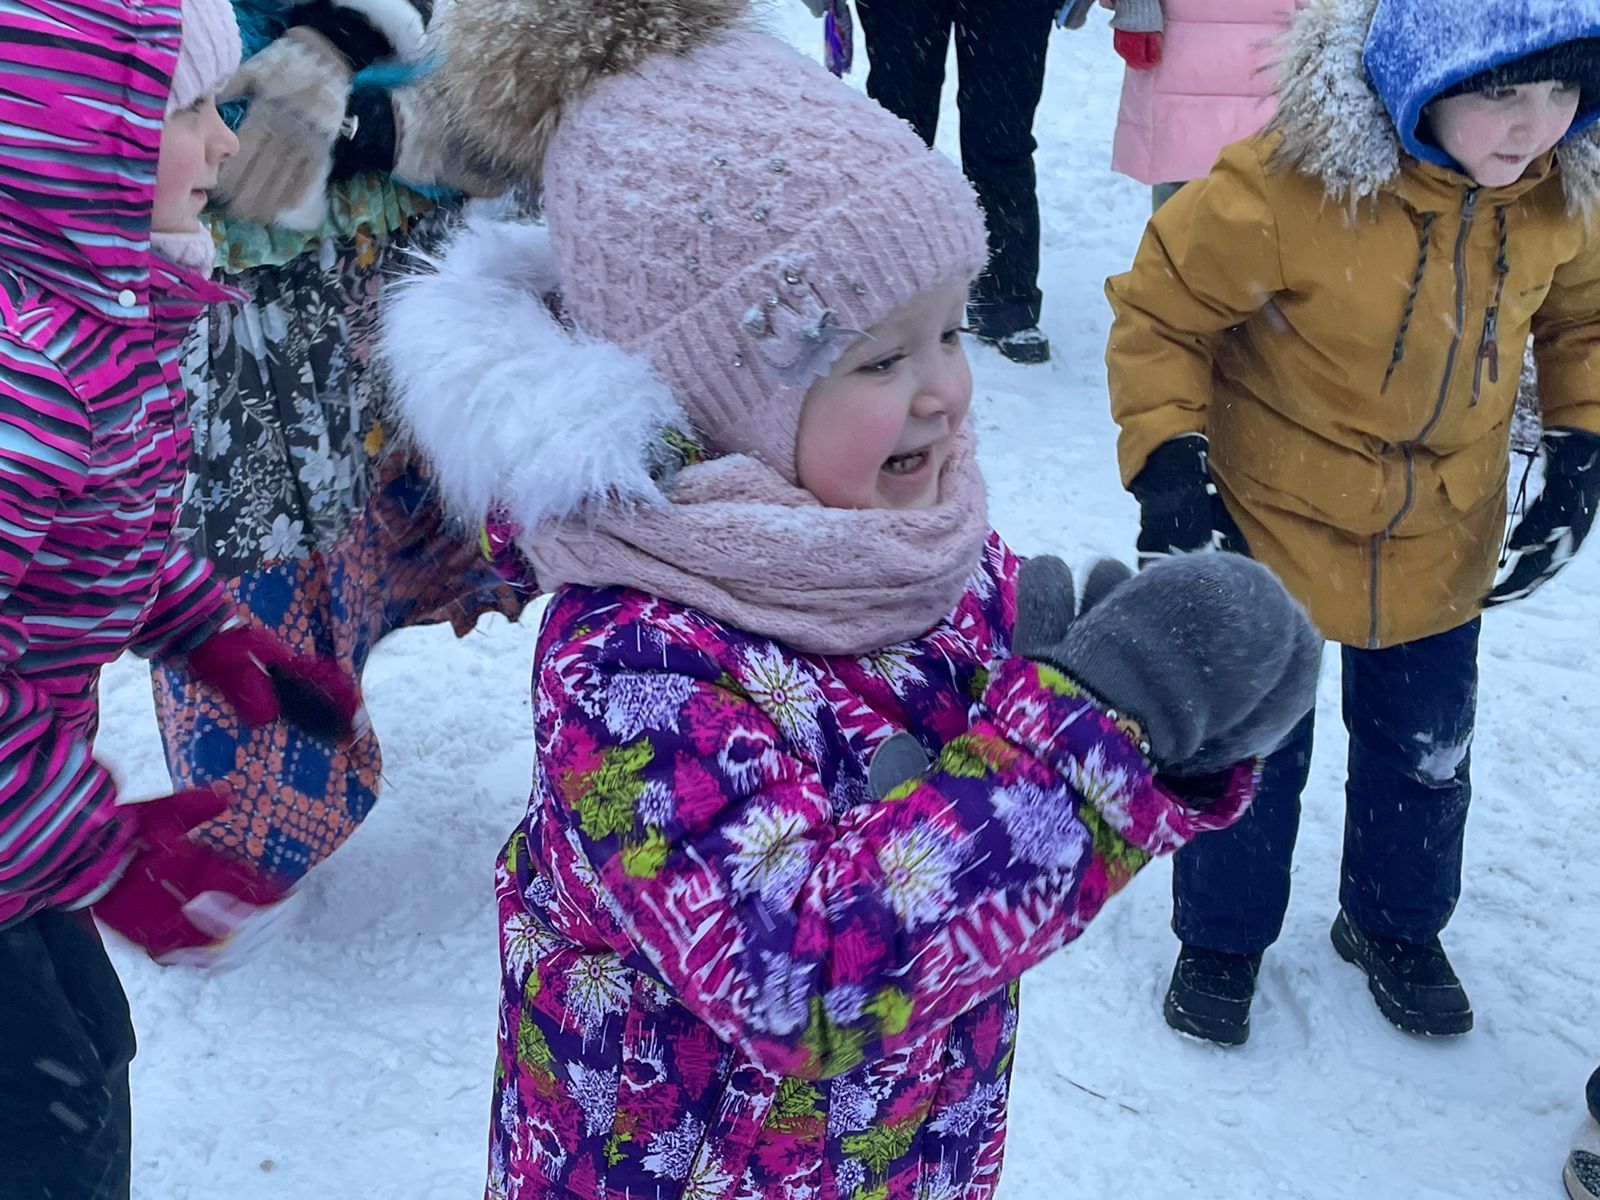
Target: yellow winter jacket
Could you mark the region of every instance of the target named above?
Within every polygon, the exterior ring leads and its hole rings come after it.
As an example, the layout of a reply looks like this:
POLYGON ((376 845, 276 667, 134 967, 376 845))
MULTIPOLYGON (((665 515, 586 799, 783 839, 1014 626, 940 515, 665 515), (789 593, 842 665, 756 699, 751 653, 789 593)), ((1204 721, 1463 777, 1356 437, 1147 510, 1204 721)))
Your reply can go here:
POLYGON ((1287 93, 1273 130, 1227 149, 1210 176, 1185 187, 1150 223, 1132 269, 1106 284, 1115 317, 1106 358, 1122 478, 1131 483, 1157 445, 1184 434, 1207 434, 1212 477, 1254 555, 1274 569, 1329 639, 1375 649, 1444 632, 1476 616, 1493 576, 1504 529, 1510 426, 1524 346, 1533 335, 1545 423, 1600 433, 1600 237, 1587 239, 1582 214, 1600 195, 1593 145, 1561 148, 1532 165, 1515 186, 1485 190, 1457 172, 1398 154, 1386 179, 1355 146, 1346 151, 1287 93))

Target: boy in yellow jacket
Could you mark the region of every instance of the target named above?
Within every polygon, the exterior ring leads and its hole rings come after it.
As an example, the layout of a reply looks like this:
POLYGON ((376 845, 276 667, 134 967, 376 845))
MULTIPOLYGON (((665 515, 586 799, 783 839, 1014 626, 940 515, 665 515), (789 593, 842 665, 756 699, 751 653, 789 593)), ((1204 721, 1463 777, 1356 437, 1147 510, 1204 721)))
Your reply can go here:
MULTIPOLYGON (((1600 494, 1600 242, 1585 235, 1600 202, 1600 0, 1318 0, 1297 19, 1283 64, 1279 112, 1264 134, 1226 149, 1211 175, 1187 188, 1152 220, 1131 271, 1107 283, 1115 317, 1107 359, 1122 476, 1141 504, 1140 552, 1147 555, 1220 547, 1250 553, 1272 567, 1342 652, 1344 715, 1350 738, 1345 851, 1334 946, 1365 972, 1382 1013, 1407 1032, 1447 1036, 1471 1029, 1472 1008, 1438 941, 1459 894, 1482 608, 1527 595, 1567 562, 1589 529, 1600 494), (1533 336, 1546 431, 1545 489, 1513 528, 1499 581, 1511 422, 1522 350, 1533 336)), ((1176 859, 1174 927, 1183 945, 1164 1009, 1173 1027, 1227 1045, 1244 1041, 1260 955, 1280 932, 1312 734, 1310 717, 1271 758, 1251 817, 1176 859)))

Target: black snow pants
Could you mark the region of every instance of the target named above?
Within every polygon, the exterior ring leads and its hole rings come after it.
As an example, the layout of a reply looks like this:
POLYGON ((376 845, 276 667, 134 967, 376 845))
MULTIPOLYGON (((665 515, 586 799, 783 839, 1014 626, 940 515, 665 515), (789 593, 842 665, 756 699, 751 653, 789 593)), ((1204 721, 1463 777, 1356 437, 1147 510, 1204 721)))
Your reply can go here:
POLYGON ((991 264, 973 289, 971 319, 982 336, 998 338, 1039 324, 1041 297, 1038 285, 1040 234, 1032 126, 1043 88, 1046 49, 1058 0, 856 0, 870 63, 866 89, 872 98, 910 123, 930 146, 935 136, 948 47, 953 29, 956 45, 962 164, 983 206, 990 236, 991 264))
POLYGON ((136 1047, 126 998, 89 913, 46 910, 0 931, 0 1195, 7 1200, 127 1200, 130 1195, 131 1133, 128 1069, 136 1047))
MULTIPOLYGON (((1344 846, 1339 901, 1351 920, 1368 933, 1412 943, 1426 943, 1446 927, 1460 894, 1465 829, 1471 794, 1470 749, 1476 714, 1479 618, 1445 633, 1378 650, 1341 647, 1343 714, 1348 736, 1344 846)), ((1197 838, 1174 856, 1174 930, 1184 943, 1224 953, 1253 954, 1264 950, 1280 933, 1289 900, 1292 857, 1311 757, 1313 721, 1310 714, 1266 761, 1254 804, 1243 819, 1227 829, 1197 838)))

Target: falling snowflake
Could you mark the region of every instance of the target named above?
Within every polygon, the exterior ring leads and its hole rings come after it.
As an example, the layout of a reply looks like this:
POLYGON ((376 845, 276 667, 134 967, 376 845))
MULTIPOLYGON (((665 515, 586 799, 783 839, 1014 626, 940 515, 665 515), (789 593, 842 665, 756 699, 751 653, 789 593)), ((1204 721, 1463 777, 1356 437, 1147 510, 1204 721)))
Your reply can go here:
POLYGON ((736 894, 743 896, 755 890, 772 910, 777 911, 790 908, 810 870, 805 834, 809 825, 802 814, 761 807, 752 811, 742 822, 728 830, 726 835, 734 848, 727 858, 732 871, 732 884, 736 894))
POLYGON ((695 687, 694 680, 685 676, 668 674, 623 673, 610 676, 605 685, 603 719, 608 730, 621 741, 632 741, 646 730, 677 732, 679 714, 695 687))
POLYGON ((1058 789, 1044 789, 1024 780, 992 793, 993 805, 1010 838, 1013 858, 1045 869, 1072 870, 1089 847, 1090 838, 1083 824, 1075 818, 1072 801, 1058 789))
POLYGON ((896 913, 910 930, 940 920, 955 899, 950 879, 961 863, 963 846, 945 831, 937 829, 924 822, 891 835, 877 851, 878 865, 883 874, 885 891, 896 913))

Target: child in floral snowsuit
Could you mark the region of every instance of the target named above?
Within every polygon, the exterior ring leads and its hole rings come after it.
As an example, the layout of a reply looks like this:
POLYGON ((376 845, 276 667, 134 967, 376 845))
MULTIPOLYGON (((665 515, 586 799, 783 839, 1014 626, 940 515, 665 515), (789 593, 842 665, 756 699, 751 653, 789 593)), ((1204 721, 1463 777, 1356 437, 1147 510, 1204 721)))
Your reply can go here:
POLYGON ((460 0, 447 12, 439 85, 482 155, 541 185, 549 227, 478 221, 392 300, 385 338, 402 412, 451 505, 480 520, 498 504, 533 577, 556 592, 543 624, 535 676, 535 789, 496 872, 504 971, 488 1193, 493 1198, 988 1196, 1000 1171, 1020 972, 1071 939, 1147 859, 1238 816, 1252 788, 1252 763, 1309 706, 1317 654, 1308 623, 1263 568, 1231 556, 1184 559, 1126 582, 1077 620, 1060 564, 1037 559, 1019 587, 1019 560, 990 530, 966 417, 973 391, 958 328, 968 286, 985 262, 982 220, 963 176, 892 117, 774 40, 733 27, 737 5, 681 2, 643 38, 620 3, 460 0), (1211 664, 1152 674, 1196 683, 1140 689, 1126 657, 1150 652, 1211 664), (555 112, 480 85, 507 78, 560 105, 555 112), (576 84, 551 47, 608 65, 576 84), (1190 777, 1183 795, 1156 778, 1151 758, 1190 777), (1114 628, 1147 628, 1138 647, 1114 628))

